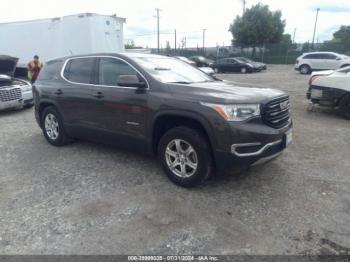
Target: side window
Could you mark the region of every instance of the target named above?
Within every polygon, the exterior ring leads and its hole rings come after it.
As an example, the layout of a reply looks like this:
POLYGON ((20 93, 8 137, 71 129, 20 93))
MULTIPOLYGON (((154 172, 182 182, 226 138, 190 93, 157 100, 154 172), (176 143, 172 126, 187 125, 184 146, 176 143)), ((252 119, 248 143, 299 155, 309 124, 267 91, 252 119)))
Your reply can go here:
POLYGON ((332 54, 324 54, 325 59, 324 57, 324 59, 334 60, 338 57, 332 54))
POLYGON ((138 73, 130 66, 126 63, 118 59, 110 58, 100 58, 99 61, 99 69, 98 80, 100 85, 117 86, 117 81, 119 76, 122 75, 138 75, 138 73))
POLYGON ((47 62, 40 74, 39 77, 40 80, 57 80, 60 74, 61 69, 63 64, 63 61, 61 60, 55 60, 57 61, 47 62))
POLYGON ((311 54, 304 56, 304 59, 321 59, 321 55, 319 54, 311 54))
POLYGON ((72 82, 90 84, 88 83, 93 83, 93 71, 95 60, 95 58, 91 58, 87 57, 88 58, 78 58, 70 60, 67 64, 64 73, 64 77, 72 82))

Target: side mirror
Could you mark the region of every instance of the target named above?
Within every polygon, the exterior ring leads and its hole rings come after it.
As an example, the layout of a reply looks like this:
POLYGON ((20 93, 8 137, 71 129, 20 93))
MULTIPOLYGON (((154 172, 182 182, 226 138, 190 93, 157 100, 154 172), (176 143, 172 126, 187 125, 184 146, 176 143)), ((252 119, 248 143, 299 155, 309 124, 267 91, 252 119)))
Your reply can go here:
POLYGON ((343 58, 339 57, 336 57, 336 60, 341 60, 343 58))
POLYGON ((117 79, 117 85, 120 86, 127 87, 131 87, 146 88, 146 83, 142 81, 140 81, 139 77, 136 75, 119 75, 117 79))

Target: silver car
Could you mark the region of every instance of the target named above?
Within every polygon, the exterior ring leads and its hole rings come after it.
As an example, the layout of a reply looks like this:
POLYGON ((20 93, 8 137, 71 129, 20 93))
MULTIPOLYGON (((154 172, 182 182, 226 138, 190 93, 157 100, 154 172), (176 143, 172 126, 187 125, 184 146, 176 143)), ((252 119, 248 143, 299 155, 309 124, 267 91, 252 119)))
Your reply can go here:
POLYGON ((31 107, 35 103, 33 102, 32 85, 28 81, 18 78, 14 78, 16 66, 19 59, 14 57, 8 56, 0 55, 0 110, 16 108, 31 107))

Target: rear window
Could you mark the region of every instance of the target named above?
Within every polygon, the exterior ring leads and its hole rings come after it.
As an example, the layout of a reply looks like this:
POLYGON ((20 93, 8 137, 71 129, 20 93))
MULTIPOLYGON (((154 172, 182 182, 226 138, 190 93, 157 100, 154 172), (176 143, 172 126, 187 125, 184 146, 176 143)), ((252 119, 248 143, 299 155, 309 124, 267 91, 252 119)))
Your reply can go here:
POLYGON ((96 59, 87 57, 88 58, 76 58, 69 61, 66 66, 64 73, 64 77, 70 81, 78 83, 84 83, 88 84, 93 83, 93 70, 94 68, 95 60, 96 59))
POLYGON ((56 61, 47 62, 44 67, 40 73, 39 78, 41 80, 57 80, 60 74, 61 69, 63 64, 63 61, 61 60, 54 60, 56 61))

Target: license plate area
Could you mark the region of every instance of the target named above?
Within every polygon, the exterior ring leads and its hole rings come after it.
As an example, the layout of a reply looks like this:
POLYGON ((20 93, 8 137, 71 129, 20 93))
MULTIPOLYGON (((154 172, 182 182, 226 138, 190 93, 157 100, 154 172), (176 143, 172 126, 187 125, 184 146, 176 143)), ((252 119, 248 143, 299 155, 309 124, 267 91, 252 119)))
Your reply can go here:
POLYGON ((323 91, 318 89, 311 89, 311 98, 313 98, 317 99, 322 98, 323 94, 323 91))

